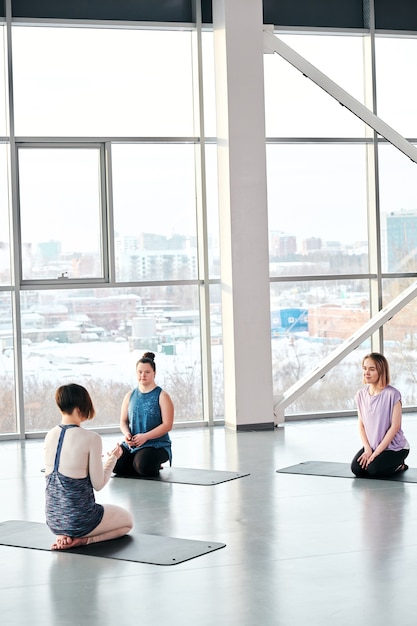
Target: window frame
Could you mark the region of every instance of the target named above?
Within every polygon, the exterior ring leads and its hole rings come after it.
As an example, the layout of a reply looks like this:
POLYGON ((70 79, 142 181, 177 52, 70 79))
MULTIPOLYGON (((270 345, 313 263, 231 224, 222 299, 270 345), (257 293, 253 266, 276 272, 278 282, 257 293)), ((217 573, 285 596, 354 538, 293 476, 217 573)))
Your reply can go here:
POLYGON ((83 142, 78 139, 73 142, 65 141, 54 142, 46 141, 27 142, 20 140, 15 143, 17 169, 16 173, 17 185, 17 201, 18 231, 15 236, 18 246, 20 262, 19 273, 19 282, 22 287, 29 286, 55 285, 59 286, 80 285, 93 283, 105 284, 110 282, 110 250, 109 242, 111 238, 112 226, 112 215, 109 209, 108 190, 108 173, 106 165, 106 144, 102 142, 83 142), (68 150, 84 149, 98 150, 99 160, 99 204, 100 214, 99 218, 100 236, 100 260, 102 271, 102 276, 83 278, 62 277, 38 279, 23 279, 22 262, 22 227, 20 193, 20 179, 19 154, 21 150, 30 150, 32 149, 52 149, 57 150, 61 149, 68 150))

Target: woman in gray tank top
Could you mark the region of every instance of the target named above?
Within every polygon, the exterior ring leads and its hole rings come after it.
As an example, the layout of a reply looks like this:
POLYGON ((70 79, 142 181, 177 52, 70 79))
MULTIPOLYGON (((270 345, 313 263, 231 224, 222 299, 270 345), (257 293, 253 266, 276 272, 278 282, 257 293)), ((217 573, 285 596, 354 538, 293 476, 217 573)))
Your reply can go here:
POLYGON ((128 533, 133 525, 133 518, 130 512, 121 507, 109 504, 102 505, 95 502, 94 491, 98 491, 106 485, 117 461, 123 453, 119 444, 111 451, 103 465, 102 440, 98 433, 82 428, 82 422, 94 418, 95 412, 90 396, 85 388, 75 383, 59 387, 56 391, 55 399, 62 416, 62 422, 46 434, 44 450, 46 486, 45 495, 45 509, 47 525, 57 537, 50 549, 61 550, 116 538, 128 533))

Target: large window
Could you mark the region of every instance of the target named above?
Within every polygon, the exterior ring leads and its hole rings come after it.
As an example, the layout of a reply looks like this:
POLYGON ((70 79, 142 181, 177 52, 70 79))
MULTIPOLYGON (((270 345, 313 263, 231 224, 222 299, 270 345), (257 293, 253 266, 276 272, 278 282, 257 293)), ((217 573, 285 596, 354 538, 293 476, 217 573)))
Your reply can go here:
MULTIPOLYGON (((132 29, 14 25, 13 30, 14 127, 16 138, 16 208, 19 216, 15 221, 17 301, 18 320, 13 314, 12 294, 6 290, 2 299, 3 416, 0 433, 14 432, 17 428, 14 405, 15 335, 21 337, 22 405, 26 430, 34 433, 48 429, 58 419, 53 395, 57 385, 74 380, 88 386, 98 411, 92 427, 117 426, 123 394, 135 384, 135 363, 144 351, 151 350, 157 354, 158 381, 174 398, 176 422, 203 420, 203 379, 201 359, 200 310, 202 282, 219 273, 216 186, 216 152, 213 144, 206 159, 197 158, 198 131, 194 114, 198 100, 192 29, 132 29), (210 252, 205 245, 198 237, 210 239, 210 252), (202 249, 207 251, 208 266, 203 261, 202 249), (200 195, 203 189, 211 199, 207 200, 200 195), (204 207, 204 221, 198 214, 204 207)), ((1 237, 0 260, 1 284, 11 285, 9 232, 8 155, 6 143, 0 153, 0 215, 1 237)), ((222 352, 218 300, 216 296, 217 319, 213 327, 215 358, 211 372, 217 400, 213 418, 223 418, 221 372, 222 352)), ((203 61, 207 69, 205 107, 209 124, 214 135, 213 63, 212 38, 205 33, 203 61)), ((5 82, 0 87, 6 101, 5 82)))
MULTIPOLYGON (((16 432, 23 421, 25 430, 37 434, 57 422, 54 389, 65 381, 78 381, 90 389, 98 412, 92 427, 117 427, 122 395, 135 384, 135 363, 145 350, 153 350, 157 357, 157 380, 173 396, 177 422, 206 421, 207 399, 212 420, 224 420, 223 337, 221 297, 213 33, 201 32, 201 51, 192 26, 155 26, 56 23, 12 24, 12 56, 8 52, 4 26, 0 32, 0 139, 0 256, 1 434, 16 432), (9 112, 8 83, 13 87, 9 112)), ((367 322, 382 300, 386 305, 414 280, 417 243, 417 201, 414 182, 416 165, 380 137, 376 146, 364 123, 279 55, 264 55, 272 364, 275 394, 283 393, 367 322)), ((376 37, 376 77, 363 48, 369 33, 299 31, 279 33, 279 38, 362 104, 370 104, 366 97, 376 85, 378 115, 401 133, 415 140, 414 89, 409 78, 416 52, 415 38, 376 37)), ((371 338, 286 409, 288 415, 352 410, 360 356, 371 347, 371 338)), ((408 325, 415 306, 411 303, 384 327, 384 347, 397 373, 403 357, 411 364, 403 378, 405 385, 412 381, 414 335, 408 325)), ((404 396, 407 403, 416 402, 411 391, 404 396)))
MULTIPOLYGON (((417 244, 417 201, 415 189, 415 164, 394 147, 381 141, 376 149, 365 141, 365 126, 351 113, 277 55, 266 55, 265 60, 269 233, 271 289, 271 336, 273 357, 274 393, 279 395, 309 373, 369 320, 371 310, 375 311, 375 300, 371 307, 370 271, 409 273, 410 279, 384 281, 384 304, 388 303, 408 285, 414 273, 417 244), (287 281, 292 276, 312 277, 308 280, 297 283, 287 281), (325 275, 326 281, 313 279, 325 275), (375 257, 381 255, 380 266, 375 257), (377 164, 373 175, 372 163, 377 164)), ((363 104, 365 91, 370 92, 371 71, 364 72, 362 37, 299 35, 277 35, 331 79, 363 104)), ((377 58, 378 114, 400 132, 414 135, 410 105, 414 95, 409 80, 410 65, 417 51, 415 40, 383 39, 377 42, 377 58), (402 89, 392 89, 399 82, 402 89)), ((358 353, 354 352, 328 374, 300 396, 287 408, 287 415, 354 410, 353 391, 358 384, 348 372, 358 369, 358 353)), ((410 314, 415 308, 412 303, 393 317, 384 329, 384 351, 393 359, 393 369, 397 370, 401 353, 413 364, 413 336, 409 326, 410 314)), ((363 345, 362 353, 372 348, 370 338, 363 345)), ((407 402, 416 403, 412 393, 407 393, 407 402)))

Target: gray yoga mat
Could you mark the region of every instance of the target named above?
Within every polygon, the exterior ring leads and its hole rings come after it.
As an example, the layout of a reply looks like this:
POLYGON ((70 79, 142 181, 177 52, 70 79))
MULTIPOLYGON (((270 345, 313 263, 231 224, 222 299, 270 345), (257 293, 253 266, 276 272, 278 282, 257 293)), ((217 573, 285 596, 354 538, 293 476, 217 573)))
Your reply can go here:
MULTIPOLYGON (((300 474, 332 477, 351 478, 356 478, 352 472, 349 463, 316 461, 307 461, 296 465, 276 470, 279 473, 300 474)), ((372 480, 386 480, 400 482, 417 483, 417 469, 413 468, 407 470, 385 478, 371 479, 372 480)), ((365 478, 364 480, 370 480, 365 478)))
MULTIPOLYGON (((249 475, 249 473, 240 473, 232 471, 226 471, 199 469, 175 467, 165 467, 161 469, 159 476, 150 478, 138 477, 127 477, 129 478, 151 480, 170 483, 177 483, 197 485, 214 485, 229 481, 249 475)), ((115 478, 120 476, 114 475, 115 478)))
MULTIPOLYGON (((66 550, 58 551, 60 554, 64 553, 93 556, 159 565, 174 565, 225 547, 224 543, 200 541, 154 535, 132 533, 121 538, 66 550)), ((45 524, 18 520, 11 520, 0 523, 0 545, 50 551, 50 547, 54 540, 54 536, 45 524)))

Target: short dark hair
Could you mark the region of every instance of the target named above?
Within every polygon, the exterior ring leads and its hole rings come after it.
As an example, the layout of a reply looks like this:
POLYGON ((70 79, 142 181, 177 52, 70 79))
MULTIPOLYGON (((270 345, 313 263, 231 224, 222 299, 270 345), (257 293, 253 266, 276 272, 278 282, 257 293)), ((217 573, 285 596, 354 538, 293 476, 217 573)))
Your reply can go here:
POLYGON ((58 387, 55 393, 55 400, 58 407, 63 413, 70 414, 72 413, 74 409, 78 408, 82 416, 86 419, 94 419, 95 411, 91 398, 87 390, 83 386, 73 383, 69 384, 58 387))
POLYGON ((373 352, 368 354, 363 358, 362 363, 362 367, 366 359, 370 359, 374 361, 379 377, 378 382, 385 387, 390 383, 390 374, 389 365, 387 359, 380 353, 373 352))
POLYGON ((136 366, 137 367, 139 363, 146 363, 150 364, 154 372, 156 371, 155 360, 155 354, 152 352, 145 352, 141 358, 137 361, 136 366))

